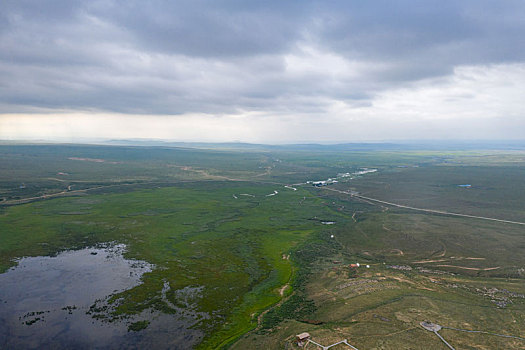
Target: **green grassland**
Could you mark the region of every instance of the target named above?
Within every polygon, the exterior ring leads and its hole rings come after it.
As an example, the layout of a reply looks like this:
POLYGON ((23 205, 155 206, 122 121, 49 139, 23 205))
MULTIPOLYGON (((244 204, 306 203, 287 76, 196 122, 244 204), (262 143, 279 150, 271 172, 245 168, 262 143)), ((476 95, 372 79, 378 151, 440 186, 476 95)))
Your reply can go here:
MULTIPOLYGON (((523 337, 523 327, 525 323, 525 293, 523 252, 525 239, 523 228, 504 224, 500 228, 492 223, 460 222, 464 219, 390 211, 357 202, 351 208, 360 212, 356 221, 339 219, 342 225, 320 235, 334 234, 332 245, 339 245, 309 265, 310 276, 305 287, 305 297, 315 302, 315 310, 306 315, 285 314, 284 321, 265 332, 246 334, 232 349, 265 349, 296 348, 293 342, 295 333, 309 332, 316 341, 326 345, 347 339, 359 349, 446 349, 436 336, 420 327, 418 322, 430 320, 444 326, 469 330, 476 330, 523 337), (354 272, 347 264, 361 262, 361 267, 354 272), (369 269, 363 268, 365 264, 371 265, 369 269)), ((496 348, 523 349, 525 341, 515 339, 443 329, 440 333, 458 349, 492 349, 496 348)), ((350 205, 348 201, 331 201, 332 206, 350 205)))
MULTIPOLYGON (((525 315, 525 227, 520 225, 413 211, 364 200, 324 188, 311 188, 310 192, 322 200, 323 205, 337 211, 336 224, 320 235, 333 235, 338 247, 308 264, 310 275, 305 287, 305 297, 315 302, 315 309, 310 314, 297 317, 292 312, 279 324, 264 332, 247 334, 234 345, 234 349, 261 349, 296 348, 293 335, 307 331, 319 343, 326 345, 345 339, 359 349, 446 349, 445 345, 433 334, 421 328, 419 322, 429 320, 448 327, 524 337, 525 315), (369 264, 370 268, 350 269, 348 263, 369 264)), ((417 207, 522 221, 525 201, 523 180, 524 165, 515 154, 502 157, 492 157, 489 163, 485 157, 483 166, 475 166, 476 161, 463 154, 454 156, 444 155, 436 163, 380 166, 380 172, 338 183, 332 187, 344 191, 352 190, 374 198, 417 207), (473 184, 471 189, 459 188, 457 184, 473 184)), ((458 349, 492 349, 496 348, 523 349, 525 340, 443 329, 440 333, 458 349)))
POLYGON ((525 187, 523 181, 525 170, 523 166, 497 166, 493 165, 477 166, 466 165, 462 166, 448 164, 411 168, 392 168, 377 174, 372 174, 366 178, 355 179, 351 185, 358 191, 367 196, 410 206, 498 218, 503 218, 508 220, 525 221, 525 187), (457 185, 470 184, 472 188, 462 188, 457 185))
POLYGON ((203 318, 196 326, 210 335, 201 346, 205 348, 216 348, 227 344, 256 325, 256 315, 280 299, 278 289, 290 281, 294 267, 291 261, 283 258, 291 249, 320 228, 319 222, 307 220, 321 213, 327 214, 330 210, 319 206, 316 197, 299 203, 308 193, 302 190, 294 191, 279 187, 279 195, 266 197, 276 189, 275 185, 240 184, 231 182, 184 183, 179 186, 119 193, 110 193, 74 198, 62 198, 6 208, 0 217, 0 262, 2 270, 14 264, 13 259, 22 256, 50 255, 65 249, 86 247, 105 242, 118 242, 127 244, 127 257, 147 261, 156 265, 156 270, 143 276, 144 284, 111 297, 116 306, 108 318, 137 314, 146 309, 174 313, 169 304, 181 305, 176 293, 186 287, 202 288, 202 294, 190 301, 193 312, 210 314, 211 318, 203 318), (170 286, 167 295, 168 303, 162 299, 162 291, 166 283, 170 286), (255 196, 240 196, 245 193, 255 196))
MULTIPOLYGON (((450 327, 522 336, 525 328, 525 226, 400 209, 329 190, 356 191, 368 197, 411 206, 525 222, 525 159, 522 151, 435 151, 351 150, 271 148, 198 149, 158 147, 48 146, 0 146, 0 271, 5 271, 21 256, 52 255, 67 249, 78 249, 108 242, 127 244, 126 257, 148 261, 157 267, 145 275, 141 285, 108 298, 108 309, 93 308, 94 315, 110 321, 143 314, 145 309, 174 315, 183 308, 196 317, 195 326, 206 333, 200 348, 267 349, 294 348, 293 335, 306 331, 324 345, 347 338, 360 349, 445 348, 438 338, 418 325, 426 319, 450 327), (347 179, 325 188, 296 184, 296 191, 283 185, 324 179, 365 167, 378 169, 377 173, 347 179), (370 268, 349 269, 348 263, 369 264, 370 268), (187 289, 198 292, 181 297, 187 289), (472 184, 472 188, 460 188, 459 184, 472 184), (323 225, 322 221, 334 221, 334 225, 323 225)), ((524 341, 444 329, 440 333, 459 349, 524 348, 524 341)), ((135 320, 130 329, 147 332, 147 320, 135 320)))
MULTIPOLYGON (((390 270, 378 265, 373 265, 357 277, 349 279, 343 268, 336 268, 328 261, 318 265, 309 284, 308 293, 317 305, 317 310, 309 318, 316 321, 317 325, 295 319, 288 319, 268 333, 247 334, 232 349, 265 349, 296 348, 292 341, 295 335, 305 331, 310 333, 317 342, 327 345, 346 339, 359 349, 447 349, 434 334, 422 329, 418 323, 424 320, 430 320, 444 326, 472 330, 480 330, 502 334, 523 336, 524 311, 525 305, 521 298, 516 298, 512 306, 507 308, 497 308, 489 297, 477 294, 474 288, 465 288, 473 281, 463 276, 448 276, 390 270)), ((493 349, 498 348, 519 349, 523 348, 523 341, 480 334, 473 334, 445 329, 439 332, 458 349, 493 349)), ((495 281, 501 288, 509 288, 523 292, 523 284, 515 281, 500 280, 496 281, 476 279, 476 284, 492 285, 495 281)))

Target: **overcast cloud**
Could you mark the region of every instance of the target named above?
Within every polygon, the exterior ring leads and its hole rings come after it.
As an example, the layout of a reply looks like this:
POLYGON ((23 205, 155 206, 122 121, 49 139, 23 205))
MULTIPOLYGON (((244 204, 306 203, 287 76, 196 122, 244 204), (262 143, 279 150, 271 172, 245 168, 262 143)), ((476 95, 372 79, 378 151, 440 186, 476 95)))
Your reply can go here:
POLYGON ((0 3, 0 139, 158 138, 191 141, 319 142, 412 139, 525 139, 525 1, 391 1, 139 1, 5 0, 0 3))

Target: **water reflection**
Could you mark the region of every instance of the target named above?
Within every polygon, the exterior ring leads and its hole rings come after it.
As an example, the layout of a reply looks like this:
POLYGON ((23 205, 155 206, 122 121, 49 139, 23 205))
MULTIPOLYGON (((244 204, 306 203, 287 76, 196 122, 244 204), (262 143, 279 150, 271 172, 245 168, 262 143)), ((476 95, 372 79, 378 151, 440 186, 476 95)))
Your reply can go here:
POLYGON ((128 332, 128 322, 103 322, 95 319, 86 313, 96 300, 105 299, 108 295, 131 288, 139 284, 142 275, 152 270, 153 266, 144 261, 128 260, 123 257, 124 244, 105 247, 62 252, 55 257, 29 257, 20 259, 17 266, 0 275, 0 348, 32 349, 51 348, 57 349, 112 348, 133 348, 147 346, 162 348, 184 349, 189 347, 201 337, 200 332, 188 329, 189 325, 187 320, 178 319, 174 316, 148 312, 149 328, 139 332, 128 332))

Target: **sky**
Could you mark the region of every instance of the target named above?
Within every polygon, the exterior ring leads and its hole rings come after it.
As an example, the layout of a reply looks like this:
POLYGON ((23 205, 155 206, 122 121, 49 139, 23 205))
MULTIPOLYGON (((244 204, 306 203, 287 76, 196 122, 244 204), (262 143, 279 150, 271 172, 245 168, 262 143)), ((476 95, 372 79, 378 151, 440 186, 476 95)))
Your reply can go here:
POLYGON ((176 141, 283 143, 314 142, 323 143, 410 140, 525 140, 525 1, 439 0, 251 1, 81 0, 1 0, 0 5, 0 140, 43 140, 67 142, 114 139, 158 139, 176 141))

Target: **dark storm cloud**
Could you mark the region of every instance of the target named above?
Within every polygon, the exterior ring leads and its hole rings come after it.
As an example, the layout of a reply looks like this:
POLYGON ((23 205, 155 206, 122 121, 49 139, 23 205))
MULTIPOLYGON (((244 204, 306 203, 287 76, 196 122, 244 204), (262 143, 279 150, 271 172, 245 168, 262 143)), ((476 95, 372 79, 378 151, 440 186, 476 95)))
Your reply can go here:
POLYGON ((168 3, 164 1, 153 1, 122 4, 118 3, 97 13, 100 17, 113 22, 132 33, 134 43, 144 49, 150 51, 210 57, 252 55, 284 52, 300 37, 301 23, 308 14, 306 2, 264 2, 264 7, 254 2, 206 1, 208 2, 188 0, 168 3))
POLYGON ((394 1, 383 0, 370 2, 346 2, 343 9, 326 11, 317 34, 319 44, 327 49, 336 51, 348 57, 391 63, 393 67, 380 72, 384 79, 401 80, 411 80, 450 73, 455 65, 496 63, 522 61, 525 57, 525 47, 522 36, 525 25, 523 20, 525 13, 525 3, 518 1, 500 2, 492 1, 394 1))
POLYGON ((401 84, 449 74, 459 65, 493 64, 523 61, 525 56, 524 32, 525 3, 521 1, 267 1, 78 1, 64 0, 23 1, 5 0, 0 5, 0 112, 24 112, 35 108, 99 110, 129 113, 161 114, 177 114, 189 112, 216 113, 234 113, 238 111, 321 112, 329 100, 339 100, 355 106, 368 105, 376 94, 401 84))

